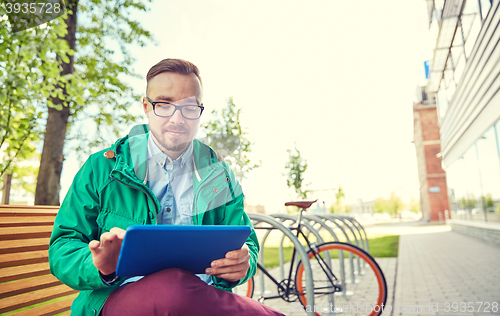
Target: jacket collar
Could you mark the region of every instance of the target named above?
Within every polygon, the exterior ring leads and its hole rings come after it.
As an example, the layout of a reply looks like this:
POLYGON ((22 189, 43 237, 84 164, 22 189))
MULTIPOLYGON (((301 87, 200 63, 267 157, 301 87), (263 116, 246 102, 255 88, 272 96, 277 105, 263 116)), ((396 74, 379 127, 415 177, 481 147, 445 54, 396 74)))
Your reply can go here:
MULTIPOLYGON (((134 126, 131 130, 128 135, 118 140, 111 148, 115 151, 116 157, 116 162, 113 171, 117 171, 123 173, 131 178, 136 178, 142 182, 146 176, 147 166, 147 151, 149 131, 149 126, 145 124, 134 126)), ((194 165, 193 184, 195 188, 216 170, 222 168, 216 153, 208 146, 197 139, 193 139, 193 149, 192 158, 194 165)))

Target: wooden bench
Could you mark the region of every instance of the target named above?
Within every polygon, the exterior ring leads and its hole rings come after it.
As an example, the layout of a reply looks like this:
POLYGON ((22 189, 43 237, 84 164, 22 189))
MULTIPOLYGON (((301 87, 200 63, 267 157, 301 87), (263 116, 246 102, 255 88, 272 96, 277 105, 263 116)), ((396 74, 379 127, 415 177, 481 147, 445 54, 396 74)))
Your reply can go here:
POLYGON ((22 206, 0 205, 0 314, 10 312, 39 303, 45 303, 36 307, 13 313, 17 316, 55 315, 60 313, 69 314, 71 304, 78 292, 63 284, 49 272, 48 254, 49 240, 58 207, 48 206, 22 206))

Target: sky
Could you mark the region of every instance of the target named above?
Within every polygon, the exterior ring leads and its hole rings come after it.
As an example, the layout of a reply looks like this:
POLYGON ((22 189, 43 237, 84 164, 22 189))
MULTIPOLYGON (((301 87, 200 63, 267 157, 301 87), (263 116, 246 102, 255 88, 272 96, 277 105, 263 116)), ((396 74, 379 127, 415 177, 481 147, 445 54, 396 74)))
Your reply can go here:
MULTIPOLYGON (((413 103, 417 86, 424 78, 424 61, 433 58, 427 22, 425 0, 341 1, 337 0, 291 1, 203 1, 157 1, 152 2, 150 12, 132 15, 152 32, 158 43, 144 48, 132 47, 131 52, 137 59, 134 70, 144 78, 150 67, 164 58, 183 58, 199 66, 204 85, 204 111, 202 123, 211 118, 211 109, 222 109, 231 95, 237 107, 242 109, 241 122, 251 143, 251 158, 262 166, 249 173, 242 184, 248 205, 264 205, 269 213, 282 211, 284 202, 297 199, 293 191, 286 187, 285 165, 288 160, 287 149, 298 148, 308 164, 304 182, 311 183, 306 188, 314 191, 308 196, 330 206, 334 201, 334 190, 341 185, 345 192, 347 204, 387 197, 394 190, 406 200, 420 198, 415 147, 413 143, 413 103)), ((79 166, 70 153, 63 168, 61 187, 61 200, 65 195, 79 166)), ((145 79, 127 79, 139 93, 145 94, 145 79)), ((143 118, 141 100, 137 100, 137 107, 130 110, 143 118)))

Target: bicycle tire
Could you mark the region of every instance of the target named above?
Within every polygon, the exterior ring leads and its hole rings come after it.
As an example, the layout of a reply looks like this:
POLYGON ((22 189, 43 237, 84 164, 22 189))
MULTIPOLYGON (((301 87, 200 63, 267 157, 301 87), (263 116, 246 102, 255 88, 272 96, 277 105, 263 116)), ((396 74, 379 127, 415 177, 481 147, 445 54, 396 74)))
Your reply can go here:
POLYGON ((321 270, 319 260, 316 259, 312 250, 308 251, 309 260, 313 271, 314 289, 314 306, 308 306, 305 293, 307 292, 304 271, 304 266, 302 260, 298 262, 295 275, 295 280, 299 297, 299 301, 306 310, 314 309, 315 315, 321 315, 320 312, 325 313, 337 313, 341 312, 345 315, 353 314, 360 315, 366 313, 370 316, 379 316, 384 310, 387 298, 387 284, 383 273, 376 261, 368 253, 356 246, 350 244, 338 242, 328 242, 316 246, 317 254, 325 258, 325 253, 337 258, 332 258, 330 262, 332 273, 339 279, 333 285, 341 287, 342 291, 331 294, 334 290, 331 282, 328 281, 327 274, 321 270), (358 274, 356 282, 356 269, 358 265, 349 263, 350 257, 345 254, 351 254, 358 257, 366 263, 364 276, 358 274), (339 258, 343 256, 344 266, 344 281, 342 281, 341 262, 339 258), (346 276, 353 276, 353 279, 346 280, 346 276))

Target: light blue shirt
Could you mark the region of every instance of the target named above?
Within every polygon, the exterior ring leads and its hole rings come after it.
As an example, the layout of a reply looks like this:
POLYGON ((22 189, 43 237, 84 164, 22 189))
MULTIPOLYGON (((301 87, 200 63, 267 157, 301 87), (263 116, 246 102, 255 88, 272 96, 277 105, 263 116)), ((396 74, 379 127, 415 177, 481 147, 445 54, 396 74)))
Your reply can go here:
MULTIPOLYGON (((193 174, 194 170, 193 161, 193 146, 192 142, 183 154, 175 160, 173 160, 160 150, 150 135, 148 139, 147 170, 145 183, 155 195, 160 203, 161 208, 157 215, 157 221, 158 225, 193 225, 192 217, 193 201, 193 174)), ((212 284, 211 276, 204 274, 196 274, 199 278, 208 284, 212 284)), ((122 285, 127 283, 134 282, 143 277, 134 277, 126 280, 122 285)))

